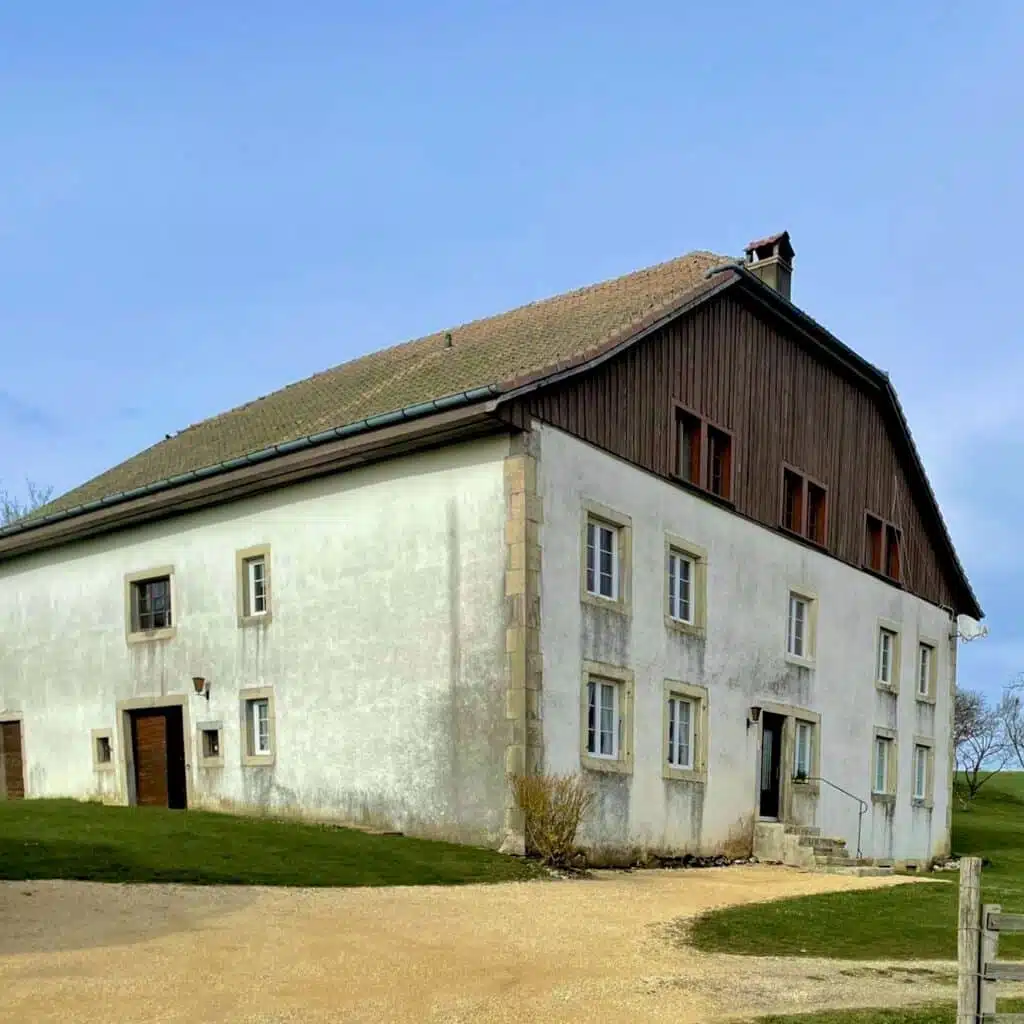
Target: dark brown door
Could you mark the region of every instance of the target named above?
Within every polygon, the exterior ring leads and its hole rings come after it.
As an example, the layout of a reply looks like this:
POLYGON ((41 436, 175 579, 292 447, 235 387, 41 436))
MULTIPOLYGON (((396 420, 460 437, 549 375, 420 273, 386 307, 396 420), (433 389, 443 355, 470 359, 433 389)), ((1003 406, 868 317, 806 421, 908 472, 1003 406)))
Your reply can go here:
POLYGON ((184 744, 181 707, 169 707, 136 712, 132 716, 132 738, 135 773, 136 803, 141 806, 159 806, 182 809, 186 807, 184 744))
POLYGON ((762 818, 778 818, 780 808, 782 736, 784 717, 766 712, 761 715, 763 723, 760 780, 760 800, 759 813, 762 818))
POLYGON ((21 722, 5 722, 0 724, 0 776, 2 776, 2 789, 0 795, 10 799, 23 799, 25 795, 24 784, 24 771, 21 726, 21 722))

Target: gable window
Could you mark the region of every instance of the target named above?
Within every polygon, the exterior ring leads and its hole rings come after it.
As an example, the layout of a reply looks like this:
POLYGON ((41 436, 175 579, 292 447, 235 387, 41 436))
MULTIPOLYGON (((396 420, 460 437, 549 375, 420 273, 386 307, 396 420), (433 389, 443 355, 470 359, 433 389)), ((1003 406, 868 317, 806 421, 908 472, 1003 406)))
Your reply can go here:
POLYGON ((726 500, 732 500, 733 456, 733 439, 728 431, 712 425, 689 411, 677 406, 676 413, 677 450, 675 471, 679 478, 726 500))
POLYGON ((618 529, 590 518, 587 523, 586 556, 586 587, 588 593, 614 601, 618 599, 619 549, 618 529))
POLYGON ((694 558, 684 553, 670 548, 668 559, 669 615, 673 620, 692 625, 695 621, 694 592, 696 569, 694 558))
POLYGON ((886 796, 894 794, 895 789, 895 744, 892 737, 884 735, 876 734, 874 746, 874 758, 872 788, 873 794, 886 796))
POLYGON ((826 519, 827 493, 825 487, 792 468, 783 467, 783 495, 781 523, 785 530, 798 534, 819 545, 824 546, 826 542, 826 519))
POLYGON ((799 780, 807 780, 811 775, 813 759, 813 731, 814 727, 811 722, 796 720, 795 727, 794 766, 794 777, 799 780))
POLYGON ((127 632, 129 642, 153 639, 164 639, 173 635, 173 607, 172 568, 168 568, 133 574, 126 577, 127 632))
POLYGON ((868 568, 897 582, 901 581, 901 569, 902 533, 898 527, 869 512, 866 516, 866 526, 864 564, 868 568))
POLYGON ((812 595, 796 590, 791 590, 788 598, 786 640, 786 654, 788 658, 806 662, 814 658, 814 611, 815 601, 812 595))
POLYGON ((881 686, 895 689, 898 681, 898 633, 889 628, 880 627, 878 636, 876 683, 881 686))

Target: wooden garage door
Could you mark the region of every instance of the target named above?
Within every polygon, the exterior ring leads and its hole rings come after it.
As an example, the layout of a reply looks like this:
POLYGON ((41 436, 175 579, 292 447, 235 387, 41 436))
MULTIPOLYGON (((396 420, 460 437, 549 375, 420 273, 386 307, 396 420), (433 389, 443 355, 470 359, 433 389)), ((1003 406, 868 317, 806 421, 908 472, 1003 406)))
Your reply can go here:
POLYGON ((7 799, 23 799, 25 795, 24 786, 24 773, 21 728, 21 722, 0 722, 0 759, 2 759, 2 780, 3 786, 1 795, 5 795, 7 799))
POLYGON ((136 780, 136 803, 143 806, 168 806, 167 718, 162 711, 153 713, 136 715, 134 719, 134 729, 136 780))

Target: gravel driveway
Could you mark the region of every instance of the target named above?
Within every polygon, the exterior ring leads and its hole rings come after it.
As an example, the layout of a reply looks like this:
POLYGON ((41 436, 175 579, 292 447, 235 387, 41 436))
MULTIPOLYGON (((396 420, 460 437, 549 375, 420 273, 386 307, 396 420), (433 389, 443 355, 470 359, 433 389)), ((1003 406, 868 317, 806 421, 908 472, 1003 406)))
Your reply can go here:
POLYGON ((878 965, 704 955, 685 946, 685 920, 707 908, 800 894, 876 887, 894 880, 807 874, 784 868, 754 867, 599 874, 591 880, 512 883, 482 886, 312 890, 108 885, 68 882, 0 883, 0 1021, 71 1024, 99 1021, 264 1024, 283 1022, 587 1022, 694 1022, 827 1006, 880 1005, 952 996, 947 965, 878 965))

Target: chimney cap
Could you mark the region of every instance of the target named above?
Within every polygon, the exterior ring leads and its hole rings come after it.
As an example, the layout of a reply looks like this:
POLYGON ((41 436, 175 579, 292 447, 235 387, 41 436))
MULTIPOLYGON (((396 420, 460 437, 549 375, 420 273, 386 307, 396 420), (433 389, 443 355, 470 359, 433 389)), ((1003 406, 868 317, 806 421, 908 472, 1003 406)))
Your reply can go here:
POLYGON ((758 240, 752 241, 744 248, 748 263, 769 258, 776 255, 787 261, 791 261, 795 255, 788 231, 784 231, 758 240))

